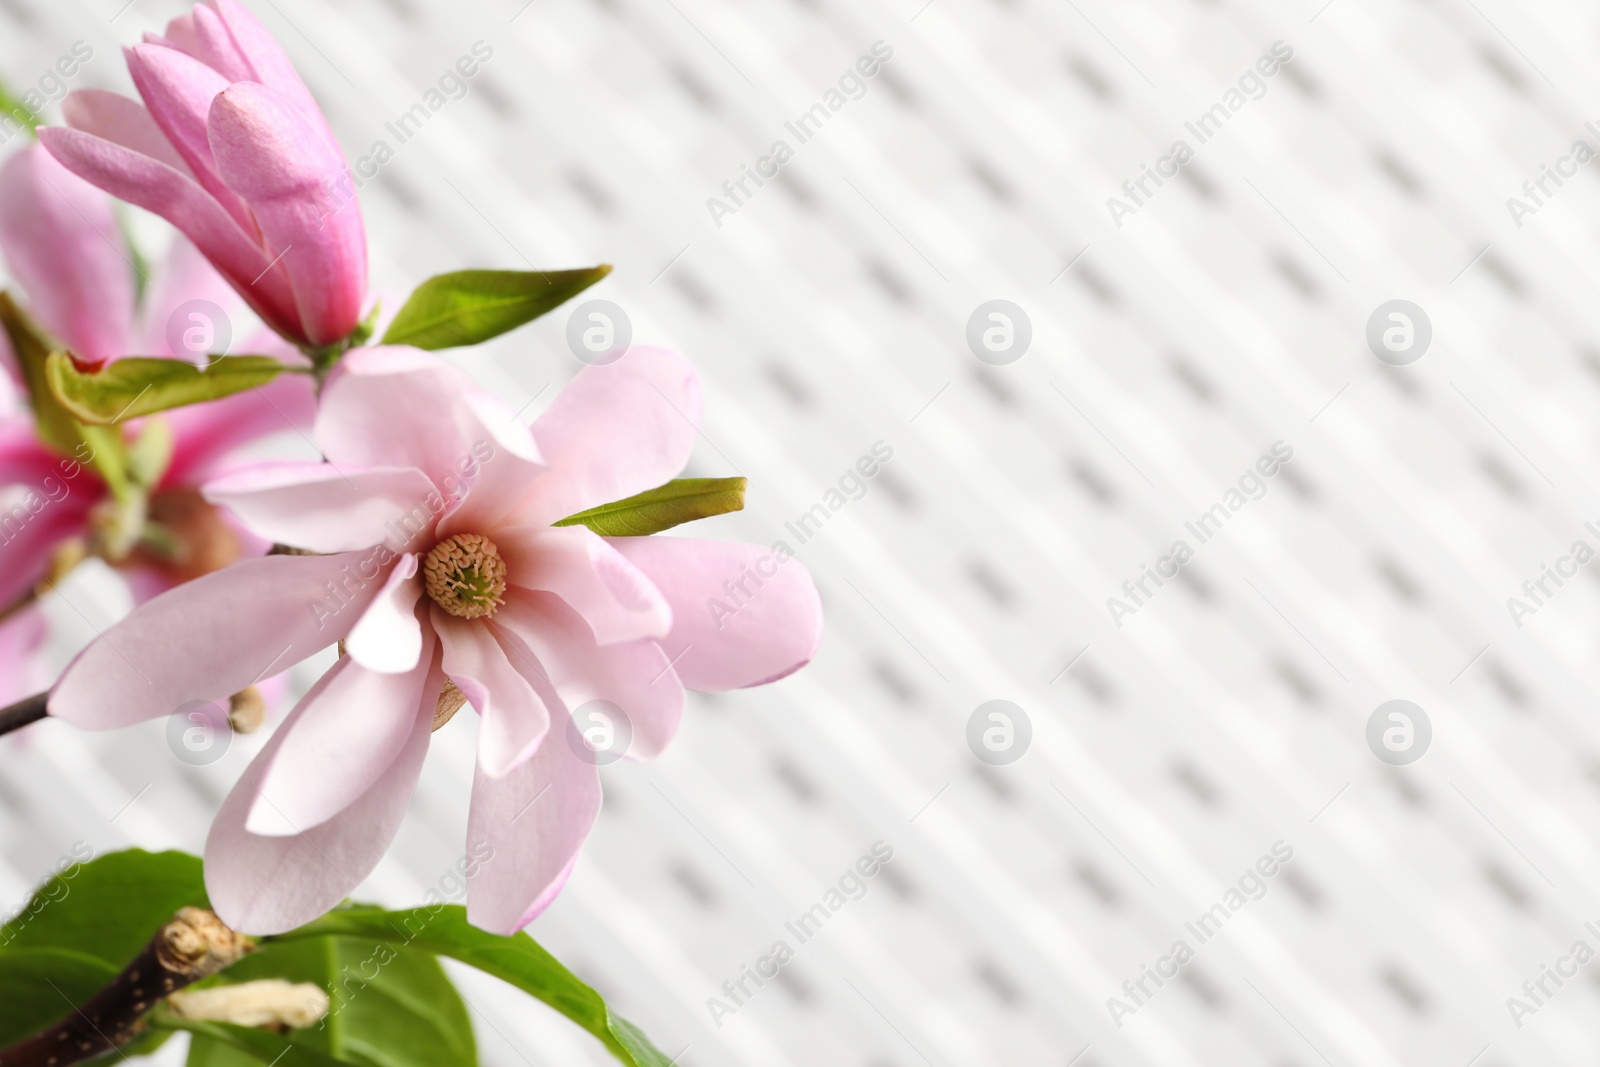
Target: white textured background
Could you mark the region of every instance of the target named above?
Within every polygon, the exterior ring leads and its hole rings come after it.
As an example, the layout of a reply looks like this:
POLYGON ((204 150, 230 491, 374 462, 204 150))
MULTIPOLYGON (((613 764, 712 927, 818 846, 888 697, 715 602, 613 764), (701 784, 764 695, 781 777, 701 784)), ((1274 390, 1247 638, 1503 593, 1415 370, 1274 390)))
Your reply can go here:
MULTIPOLYGON (((487 68, 363 192, 377 287, 393 295, 446 268, 618 265, 595 295, 626 307, 638 339, 681 348, 706 377, 706 422, 693 473, 749 475, 752 508, 700 531, 771 542, 878 439, 895 449, 886 471, 800 552, 824 592, 829 634, 812 667, 774 687, 694 700, 681 738, 658 765, 609 768, 606 812, 564 897, 531 930, 686 1065, 1542 1065, 1595 1063, 1600 962, 1517 1029, 1504 1002, 1600 919, 1599 571, 1593 564, 1518 630, 1504 602, 1600 518, 1599 165, 1580 174, 1518 230, 1504 202, 1600 118, 1600 11, 1554 0, 760 0, 509 0, 505 2, 259 0, 252 6, 297 60, 354 160, 478 39, 495 49, 487 68), (748 1007, 717 1030, 705 1002, 879 838, 896 858, 748 1007), (1278 439, 1295 459, 1150 605, 1116 629, 1104 604, 1278 439), (1295 859, 1151 1004, 1115 1028, 1105 1003, 1279 839, 1295 859), (1116 229, 1104 204, 1280 38, 1295 58, 1156 199, 1116 229), (895 49, 889 67, 720 230, 704 203, 880 39, 895 49), (1365 745, 1367 716, 1390 698, 1416 700, 1432 717, 1433 749, 1413 767, 1388 768, 1365 745), (1372 309, 1401 296, 1426 308, 1436 336, 1417 365, 1382 366, 1363 340, 1372 309), (992 297, 1025 307, 1035 340, 1020 363, 990 369, 966 349, 967 316, 992 297), (1027 709, 1033 746, 1010 767, 979 764, 964 741, 972 709, 1000 697, 1027 709)), ((93 737, 51 723, 0 749, 0 897, 14 906, 72 844, 199 848, 211 813, 259 740, 200 770, 173 760, 159 725, 93 737)), ((97 53, 75 84, 129 88, 116 48, 179 10, 149 1, 0 0, 0 71, 19 90, 80 37, 97 53)), ((410 819, 364 896, 414 904, 460 855, 473 740, 465 715, 438 736, 410 819)), ((599 1046, 543 1008, 478 976, 462 978, 487 1065, 604 1063, 599 1046)), ((580 365, 564 346, 565 310, 458 360, 531 416, 580 365)), ((120 608, 90 575, 68 590, 102 627, 120 608)), ((55 603, 61 658, 92 632, 73 608, 55 603)))

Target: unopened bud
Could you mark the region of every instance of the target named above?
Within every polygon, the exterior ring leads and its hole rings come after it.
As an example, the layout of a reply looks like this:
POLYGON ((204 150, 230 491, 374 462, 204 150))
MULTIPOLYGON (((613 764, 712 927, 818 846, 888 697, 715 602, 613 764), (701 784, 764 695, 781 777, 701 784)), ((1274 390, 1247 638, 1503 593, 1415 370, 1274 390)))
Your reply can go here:
POLYGON ((211 911, 193 907, 185 907, 180 909, 172 921, 162 928, 156 948, 157 956, 165 970, 197 980, 215 973, 236 962, 253 948, 254 942, 230 929, 211 911))
POLYGON ((436 732, 449 722, 466 702, 466 697, 453 681, 447 678, 440 691, 433 721, 432 730, 436 732))
POLYGON ((248 1027, 301 1028, 313 1026, 326 1016, 330 1005, 329 995, 321 988, 309 983, 294 984, 278 978, 173 993, 166 999, 174 1015, 185 1020, 219 1022, 248 1027))
POLYGON ((236 734, 250 734, 259 730, 265 722, 267 708, 265 699, 257 687, 250 686, 245 689, 232 695, 230 699, 228 717, 230 725, 236 734))

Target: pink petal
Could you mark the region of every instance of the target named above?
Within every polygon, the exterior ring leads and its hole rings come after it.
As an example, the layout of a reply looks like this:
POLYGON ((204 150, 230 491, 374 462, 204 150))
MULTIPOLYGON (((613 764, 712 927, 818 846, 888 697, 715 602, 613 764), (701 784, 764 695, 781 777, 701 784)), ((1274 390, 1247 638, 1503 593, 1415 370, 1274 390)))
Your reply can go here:
POLYGON ((366 792, 333 818, 294 837, 268 837, 252 834, 244 827, 261 781, 300 718, 334 679, 333 671, 324 676, 273 736, 231 792, 214 821, 206 843, 205 878, 210 902, 222 920, 237 931, 261 937, 288 931, 323 915, 359 885, 380 862, 404 817, 427 751, 436 691, 432 681, 443 677, 435 671, 423 688, 421 704, 398 717, 412 725, 402 750, 366 792))
POLYGON ((170 20, 163 34, 173 46, 181 49, 215 70, 230 82, 250 80, 260 81, 236 46, 224 21, 215 10, 202 3, 197 5, 189 13, 170 20))
MULTIPOLYGON (((303 701, 304 712, 279 731, 285 737, 258 784, 244 828, 252 834, 269 837, 290 837, 327 822, 359 799, 376 783, 409 745, 434 662, 435 639, 430 631, 423 642, 422 654, 407 673, 380 673, 367 670, 347 655, 330 669, 327 685, 318 688, 316 698, 303 701)), ((437 702, 438 688, 431 691, 437 702)))
POLYGON ((110 198, 62 166, 39 145, 28 145, 10 156, 0 168, 0 249, 11 272, 25 290, 35 314, 83 363, 96 364, 127 354, 135 300, 133 263, 115 216, 110 198))
POLYGON ((38 488, 16 488, 0 496, 0 609, 11 605, 47 576, 52 555, 62 542, 85 531, 89 510, 101 497, 103 490, 97 479, 80 473, 78 483, 83 491, 73 492, 73 483, 64 479, 47 480, 38 488))
POLYGON ((549 469, 519 512, 519 522, 548 525, 582 510, 619 500, 658 486, 680 474, 689 458, 701 413, 701 394, 697 374, 685 358, 664 349, 635 347, 611 365, 590 365, 579 372, 533 425, 533 435, 549 469))
POLYGON ((310 377, 289 372, 266 385, 216 401, 184 407, 165 413, 175 435, 174 455, 162 485, 196 484, 210 477, 231 452, 248 443, 273 434, 299 431, 301 436, 310 431, 316 412, 316 399, 310 377))
POLYGON ((220 700, 292 665, 343 637, 380 588, 375 581, 362 581, 355 573, 365 554, 349 553, 324 556, 271 556, 247 560, 179 586, 138 607, 75 657, 53 689, 49 704, 50 713, 84 729, 112 729, 177 712, 186 702, 220 700))
POLYGON ((246 233, 255 233, 255 222, 241 198, 224 183, 217 170, 209 144, 207 121, 212 102, 231 83, 215 70, 175 48, 143 43, 125 51, 129 72, 150 114, 203 188, 223 206, 246 233))
POLYGON ((48 682, 41 653, 48 634, 46 615, 36 606, 29 606, 0 622, 0 705, 8 705, 44 688, 48 682))
POLYGON ((506 937, 525 926, 550 905, 565 882, 599 814, 602 796, 597 766, 579 758, 566 743, 543 744, 530 760, 500 779, 480 767, 474 781, 467 837, 469 856, 488 856, 468 878, 468 919, 475 926, 506 937))
POLYGON ((64 471, 72 470, 71 461, 45 448, 37 439, 31 415, 21 414, 0 420, 0 486, 24 484, 46 495, 59 492, 48 479, 63 480, 64 471))
POLYGON ((38 132, 41 143, 69 170, 115 196, 166 219, 196 244, 263 320, 279 332, 293 339, 301 336, 299 322, 284 266, 272 261, 221 205, 190 177, 153 158, 81 131, 59 127, 41 127, 38 132))
POLYGON ((209 142, 221 179, 249 205, 269 249, 280 255, 290 280, 303 331, 312 344, 328 344, 345 338, 359 323, 367 279, 366 239, 353 181, 341 154, 293 102, 270 88, 255 82, 237 82, 216 97, 209 114, 209 142))
POLYGON ((146 108, 141 103, 107 90, 89 88, 71 91, 62 102, 63 116, 69 127, 119 145, 163 163, 189 177, 193 176, 188 167, 146 108))
POLYGON ((520 588, 555 593, 582 617, 599 643, 605 645, 666 636, 672 627, 672 612, 666 600, 643 573, 607 541, 584 526, 540 527, 504 527, 494 532, 494 541, 507 565, 508 582, 520 588))
POLYGON ((432 524, 427 501, 439 495, 424 473, 411 467, 380 467, 360 469, 326 464, 289 461, 256 464, 234 470, 203 486, 204 498, 233 512, 249 530, 268 540, 318 552, 340 552, 375 546, 388 540, 397 552, 411 540, 411 534, 400 525, 400 520, 418 510, 429 518, 423 530, 432 524))
POLYGON ((459 619, 434 605, 430 615, 443 647, 443 669, 481 716, 478 763, 489 775, 500 778, 531 757, 545 738, 551 723, 545 701, 530 683, 540 678, 540 667, 523 657, 513 665, 507 650, 496 638, 487 620, 459 619))
POLYGON ((673 608, 673 631, 661 644, 687 688, 704 691, 719 691, 774 682, 810 662, 820 644, 823 626, 822 604, 808 570, 793 557, 757 545, 660 536, 611 538, 607 541, 648 576, 673 608))
MULTIPOLYGON (((479 389, 464 394, 456 403, 454 412, 462 439, 472 441, 472 466, 458 465, 459 483, 464 487, 464 503, 439 525, 439 537, 465 532, 490 533, 532 487, 545 468, 529 431, 517 420, 515 411, 495 396, 479 389)), ((445 486, 447 494, 453 495, 451 486, 445 486)))
POLYGON ((342 465, 405 465, 419 468, 440 488, 461 478, 462 469, 482 459, 451 416, 459 399, 477 388, 463 371, 421 350, 400 346, 353 349, 338 362, 323 387, 315 433, 317 443, 329 460, 342 465))
MULTIPOLYGON (((415 609, 423 590, 422 582, 418 575, 418 556, 407 553, 391 571, 383 589, 361 617, 346 639, 345 648, 350 657, 369 671, 387 674, 399 674, 412 671, 424 654, 424 628, 418 620, 415 609)), ((433 641, 430 630, 427 641, 433 641)))
MULTIPOLYGON (((541 665, 564 706, 574 713, 590 702, 600 700, 615 705, 627 719, 633 735, 625 754, 638 759, 655 759, 677 732, 685 704, 684 689, 665 653, 655 641, 643 640, 603 646, 597 645, 582 619, 557 597, 547 593, 517 593, 494 616, 495 625, 511 632, 541 665)), ((570 739, 563 737, 546 743, 567 743, 570 739)))
MULTIPOLYGON (((286 53, 264 26, 237 0, 207 0, 204 5, 216 13, 225 25, 234 47, 234 57, 252 73, 234 80, 256 81, 285 96, 316 124, 328 144, 337 150, 338 145, 320 109, 286 53)), ((205 30, 199 8, 195 12, 197 34, 205 30)), ((234 58, 224 60, 229 66, 218 65, 218 70, 231 70, 234 58)))
MULTIPOLYGON (((180 235, 175 235, 166 255, 152 272, 142 301, 143 319, 136 351, 140 355, 176 356, 187 359, 193 356, 181 343, 181 332, 202 324, 189 317, 174 319, 183 305, 202 300, 210 302, 225 320, 224 326, 234 337, 229 351, 236 353, 249 351, 241 347, 238 332, 254 319, 244 301, 190 241, 180 235), (180 334, 180 348, 176 351, 169 342, 169 326, 180 334)), ((207 350, 211 353, 222 353, 220 336, 207 350)), ((216 314, 208 310, 208 319, 216 314)))

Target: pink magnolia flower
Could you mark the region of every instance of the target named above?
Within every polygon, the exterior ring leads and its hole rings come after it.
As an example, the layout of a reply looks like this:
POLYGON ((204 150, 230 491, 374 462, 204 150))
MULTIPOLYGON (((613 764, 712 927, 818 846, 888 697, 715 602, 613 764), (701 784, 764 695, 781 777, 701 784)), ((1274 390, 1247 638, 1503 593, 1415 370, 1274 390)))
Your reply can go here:
POLYGON ((36 143, 12 153, 0 167, 0 250, 13 277, 30 296, 34 314, 65 342, 80 365, 93 368, 128 352, 135 308, 135 271, 110 198, 66 170, 36 143))
MULTIPOLYGON (((36 320, 86 362, 101 363, 125 354, 170 355, 167 324, 186 301, 207 300, 225 315, 240 315, 244 306, 192 246, 179 238, 152 279, 140 314, 135 302, 133 257, 120 232, 108 197, 69 172, 38 145, 28 145, 0 163, 0 249, 36 320)), ((121 569, 139 600, 269 547, 201 497, 198 486, 221 471, 231 452, 265 435, 311 424, 316 403, 307 375, 287 374, 266 387, 223 400, 176 410, 161 416, 173 433, 172 458, 149 496, 147 517, 172 536, 166 552, 141 542, 109 562, 121 569)), ((39 441, 26 403, 18 395, 0 416, 0 613, 21 600, 49 573, 57 553, 74 541, 92 543, 109 516, 110 492, 84 453, 65 457, 39 441)), ((289 359, 302 358, 265 331, 250 346, 289 359)), ((4 344, 7 362, 15 358, 4 344)))
POLYGON ((285 931, 325 913, 372 871, 395 835, 415 786, 432 730, 458 689, 479 713, 478 764, 469 820, 468 914, 475 925, 504 934, 520 929, 547 907, 565 882, 600 809, 597 762, 567 736, 569 711, 601 699, 621 709, 633 729, 630 757, 654 758, 675 735, 686 689, 723 690, 778 680, 811 660, 821 636, 821 603, 807 571, 759 546, 664 536, 603 538, 582 526, 553 526, 561 518, 662 485, 683 470, 701 409, 698 379, 687 361, 665 350, 633 348, 613 365, 584 368, 529 430, 501 403, 449 365, 412 348, 373 348, 348 353, 325 385, 315 431, 327 464, 272 463, 226 476, 205 489, 259 535, 320 555, 274 555, 241 563, 157 597, 107 632, 69 667, 50 696, 49 713, 88 729, 114 728, 167 714, 186 701, 214 699, 342 639, 346 652, 299 703, 239 781, 214 822, 206 848, 206 880, 212 904, 232 927, 258 935, 285 931), (707 603, 732 578, 752 594, 733 615, 713 615, 707 603))
POLYGON ((64 100, 67 127, 41 128, 40 140, 66 167, 105 191, 163 217, 186 235, 270 327, 298 345, 323 346, 345 339, 358 324, 367 280, 366 237, 344 156, 315 101, 275 39, 235 0, 208 0, 168 24, 165 36, 147 35, 145 42, 126 51, 129 68, 144 105, 104 90, 76 90, 64 100))

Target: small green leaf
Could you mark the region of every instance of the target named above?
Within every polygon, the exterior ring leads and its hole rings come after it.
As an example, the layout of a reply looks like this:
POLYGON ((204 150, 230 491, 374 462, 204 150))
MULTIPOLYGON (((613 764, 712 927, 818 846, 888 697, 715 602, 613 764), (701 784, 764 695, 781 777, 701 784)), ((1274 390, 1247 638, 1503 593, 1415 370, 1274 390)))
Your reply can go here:
POLYGON ((629 498, 583 511, 556 522, 556 526, 584 525, 601 536, 643 536, 659 532, 687 522, 744 509, 747 480, 742 477, 715 479, 711 478, 677 479, 629 498))
MULTIPOLYGON (((319 1027, 296 1035, 296 1040, 325 1054, 375 1067, 423 1067, 476 1063, 475 1041, 467 1008, 435 957, 426 951, 408 951, 366 938, 329 937, 269 942, 221 974, 212 984, 228 984, 271 978, 315 984, 330 994, 330 1013, 319 1027)), ((208 1047, 198 1063, 191 1053, 191 1067, 222 1067, 238 1054, 208 1047)), ((204 1042, 199 1037, 191 1045, 192 1051, 204 1042)))
POLYGON ((514 329, 550 311, 611 273, 609 264, 592 268, 545 272, 470 270, 438 275, 417 286, 389 326, 383 338, 383 344, 403 344, 431 350, 478 344, 514 329))
MULTIPOLYGON (((22 949, 69 950, 94 957, 119 970, 130 962, 182 906, 206 906, 201 859, 178 852, 149 853, 139 849, 111 853, 90 862, 69 865, 37 891, 29 905, 0 930, 0 962, 22 949)), ((63 857, 87 859, 91 854, 84 845, 82 857, 63 857)))
POLYGON ((61 403, 49 386, 47 366, 55 346, 44 330, 16 305, 8 292, 0 292, 0 321, 16 354, 35 420, 36 432, 45 443, 76 461, 90 466, 100 474, 119 501, 127 499, 128 487, 121 431, 84 425, 61 403))
POLYGON ((49 356, 46 366, 49 389, 72 415, 89 424, 110 424, 189 404, 218 399, 266 384, 291 368, 270 356, 218 356, 204 370, 184 360, 152 357, 131 357, 118 359, 93 372, 80 371, 66 354, 57 352, 49 356))
POLYGON ((116 977, 119 970, 101 959, 81 953, 54 949, 27 949, 0 954, 0 1046, 5 1047, 62 1020, 116 977))
POLYGON ((143 423, 139 433, 127 447, 127 475, 134 484, 152 490, 158 486, 170 463, 175 445, 175 438, 169 423, 163 418, 150 418, 143 423))
POLYGON ((494 976, 543 1001, 601 1040, 617 1059, 630 1067, 670 1067, 670 1060, 653 1046, 634 1025, 612 1014, 601 995, 580 980, 524 932, 504 938, 469 925, 464 907, 450 905, 396 912, 361 906, 338 909, 311 924, 271 941, 275 943, 302 938, 338 935, 391 944, 403 955, 406 947, 452 958, 494 976))
POLYGON ((19 122, 31 133, 35 133, 39 122, 39 116, 33 110, 11 95, 10 91, 0 83, 0 110, 6 113, 7 117, 19 122))
POLYGON ((54 343, 40 326, 16 304, 9 292, 0 292, 0 325, 4 328, 16 356, 34 414, 37 432, 44 442, 64 454, 72 454, 82 441, 76 421, 53 395, 48 386, 45 368, 54 343))

